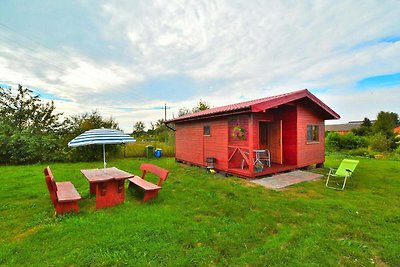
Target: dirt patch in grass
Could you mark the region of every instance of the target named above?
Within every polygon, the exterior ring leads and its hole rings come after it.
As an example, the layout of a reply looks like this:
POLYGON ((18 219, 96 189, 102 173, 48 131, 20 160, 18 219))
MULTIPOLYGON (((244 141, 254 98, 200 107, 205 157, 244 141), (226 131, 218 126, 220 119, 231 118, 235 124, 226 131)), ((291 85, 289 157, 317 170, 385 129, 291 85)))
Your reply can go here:
POLYGON ((292 196, 305 198, 308 199, 313 199, 321 197, 321 194, 315 191, 316 190, 308 190, 297 191, 289 190, 284 191, 288 194, 292 196))
POLYGON ((35 226, 35 227, 28 229, 28 230, 21 233, 15 236, 14 236, 13 240, 19 241, 23 240, 27 237, 35 233, 41 229, 43 227, 41 226, 35 226))
POLYGON ((388 265, 384 262, 381 260, 379 256, 374 256, 373 259, 374 263, 380 267, 387 267, 388 265))

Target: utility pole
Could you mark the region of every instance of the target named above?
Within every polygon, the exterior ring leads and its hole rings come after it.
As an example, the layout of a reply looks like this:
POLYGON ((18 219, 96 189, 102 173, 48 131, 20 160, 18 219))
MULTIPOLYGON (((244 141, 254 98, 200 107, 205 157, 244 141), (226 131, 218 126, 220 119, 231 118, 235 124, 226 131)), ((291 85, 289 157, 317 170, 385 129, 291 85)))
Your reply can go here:
POLYGON ((172 107, 167 107, 167 105, 165 102, 164 109, 164 118, 165 122, 167 119, 167 109, 170 109, 172 107))

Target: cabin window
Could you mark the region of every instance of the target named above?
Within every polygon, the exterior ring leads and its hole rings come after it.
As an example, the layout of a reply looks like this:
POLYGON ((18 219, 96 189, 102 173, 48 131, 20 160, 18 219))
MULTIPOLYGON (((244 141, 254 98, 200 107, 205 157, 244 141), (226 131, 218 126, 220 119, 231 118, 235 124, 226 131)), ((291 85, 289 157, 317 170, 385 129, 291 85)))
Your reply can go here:
POLYGON ((210 136, 211 134, 210 127, 211 126, 207 125, 203 127, 203 135, 206 136, 210 136))
POLYGON ((319 142, 319 126, 317 125, 307 125, 307 141, 308 143, 319 142))

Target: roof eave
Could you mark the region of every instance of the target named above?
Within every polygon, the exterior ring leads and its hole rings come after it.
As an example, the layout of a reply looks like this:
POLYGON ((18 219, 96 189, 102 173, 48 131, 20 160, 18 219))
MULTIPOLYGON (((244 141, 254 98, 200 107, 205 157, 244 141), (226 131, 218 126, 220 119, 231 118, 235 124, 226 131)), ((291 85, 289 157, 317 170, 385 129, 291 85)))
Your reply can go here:
POLYGON ((251 112, 251 109, 249 108, 241 108, 243 109, 232 110, 223 112, 208 114, 202 116, 198 116, 186 118, 178 118, 166 121, 165 123, 167 124, 172 123, 179 123, 192 121, 209 119, 211 118, 227 116, 231 115, 235 115, 244 113, 251 112))
POLYGON ((253 105, 251 106, 251 110, 254 112, 259 112, 291 102, 306 97, 313 101, 315 103, 327 112, 328 115, 326 119, 339 119, 340 115, 338 114, 330 108, 310 92, 306 89, 305 89, 289 95, 280 98, 253 105))

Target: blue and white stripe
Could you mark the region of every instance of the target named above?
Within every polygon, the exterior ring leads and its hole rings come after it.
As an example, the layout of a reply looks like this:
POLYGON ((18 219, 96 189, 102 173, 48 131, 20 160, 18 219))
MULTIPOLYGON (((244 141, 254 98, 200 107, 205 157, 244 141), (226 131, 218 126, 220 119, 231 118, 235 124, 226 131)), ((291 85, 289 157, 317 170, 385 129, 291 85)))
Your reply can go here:
POLYGON ((136 140, 132 137, 118 130, 112 129, 92 129, 94 130, 89 130, 76 137, 68 143, 68 147, 74 147, 90 145, 96 144, 100 145, 113 144, 119 144, 135 142, 136 140))

